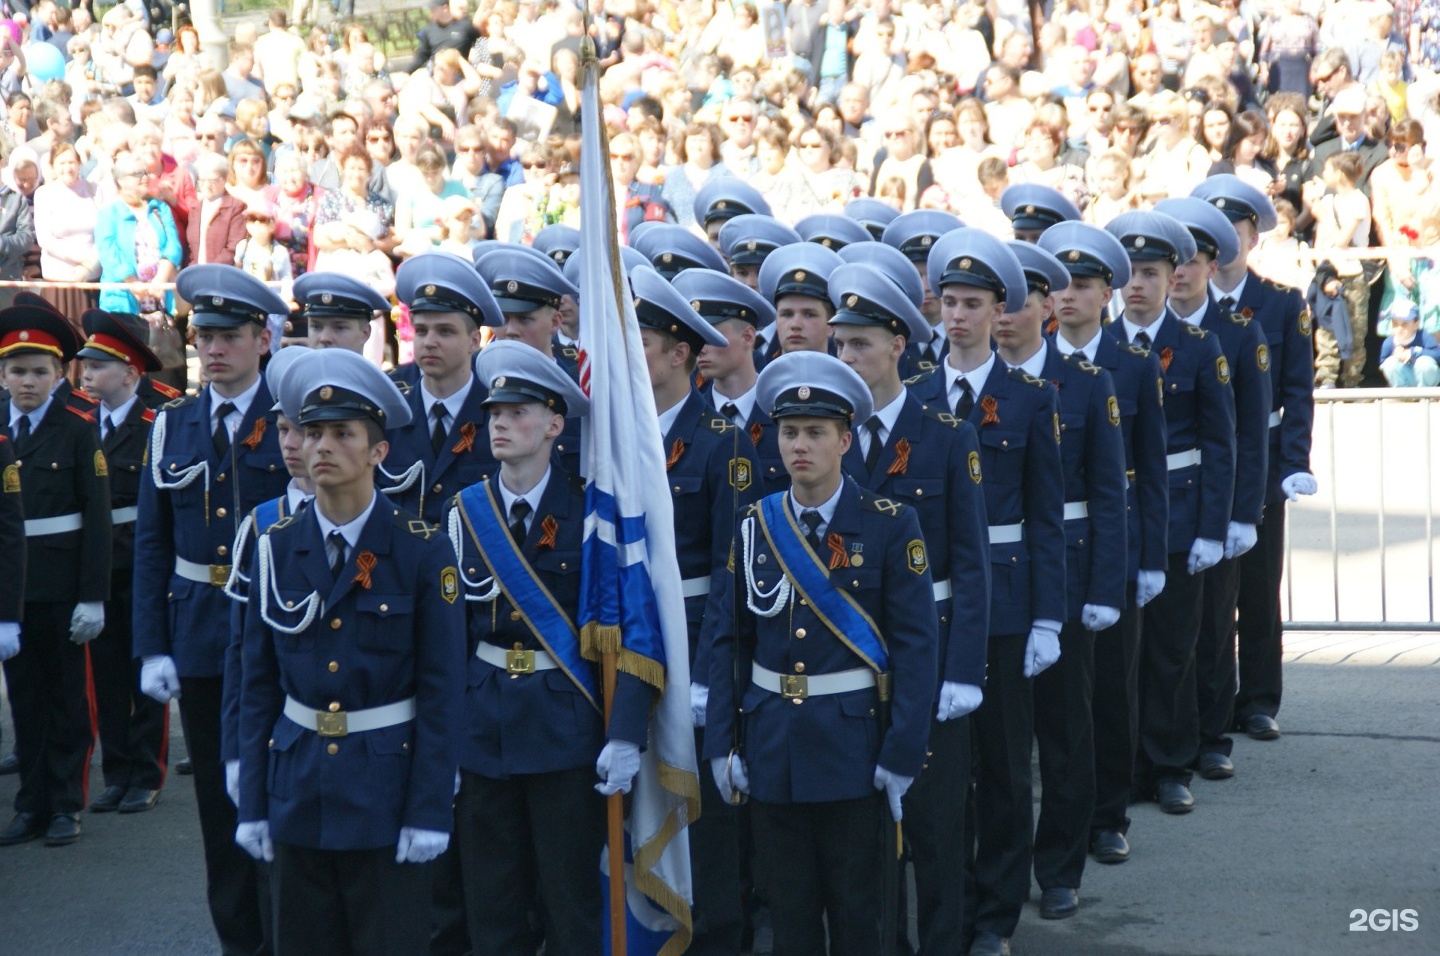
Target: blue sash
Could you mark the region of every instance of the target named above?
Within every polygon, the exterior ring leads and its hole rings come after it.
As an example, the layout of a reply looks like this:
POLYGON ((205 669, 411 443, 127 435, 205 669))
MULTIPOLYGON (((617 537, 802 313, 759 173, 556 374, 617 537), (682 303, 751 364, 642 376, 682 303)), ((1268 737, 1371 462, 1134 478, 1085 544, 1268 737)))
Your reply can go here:
POLYGON ((257 505, 254 510, 254 532, 256 536, 262 534, 277 523, 285 514, 285 510, 288 499, 286 493, 275 498, 257 505))
POLYGON ((535 573, 510 534, 491 480, 486 480, 462 490, 458 496, 461 516, 483 561, 505 595, 517 609, 539 643, 599 712, 600 692, 592 665, 582 657, 577 627, 535 573))
POLYGON ((777 492, 762 500, 758 513, 760 527, 791 583, 831 632, 879 675, 888 671, 888 653, 876 623, 855 601, 849 593, 831 584, 829 573, 804 537, 785 501, 789 496, 789 492, 777 492))

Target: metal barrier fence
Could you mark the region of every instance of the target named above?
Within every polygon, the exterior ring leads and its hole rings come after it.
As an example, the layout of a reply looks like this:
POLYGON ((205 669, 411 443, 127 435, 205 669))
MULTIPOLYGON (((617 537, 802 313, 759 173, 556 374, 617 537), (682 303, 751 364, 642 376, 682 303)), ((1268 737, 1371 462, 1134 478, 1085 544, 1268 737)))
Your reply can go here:
POLYGON ((1287 507, 1286 575, 1282 589, 1282 613, 1290 630, 1438 630, 1434 527, 1440 429, 1440 390, 1418 388, 1325 390, 1316 392, 1312 461, 1320 492, 1287 507))

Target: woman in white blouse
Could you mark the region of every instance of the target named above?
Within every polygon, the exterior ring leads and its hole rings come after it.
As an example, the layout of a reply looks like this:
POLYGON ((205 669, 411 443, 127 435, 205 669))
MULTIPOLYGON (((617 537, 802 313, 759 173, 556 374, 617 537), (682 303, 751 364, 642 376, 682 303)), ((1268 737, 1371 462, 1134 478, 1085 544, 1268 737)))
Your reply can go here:
MULTIPOLYGON (((34 200, 35 225, 42 277, 46 280, 64 282, 89 282, 100 278, 100 268, 95 239, 98 204, 94 186, 80 176, 81 164, 75 147, 67 142, 56 146, 51 155, 53 179, 36 189, 34 200)), ((93 291, 56 289, 46 295, 68 314, 77 317, 86 309, 94 306, 96 295, 93 291)))

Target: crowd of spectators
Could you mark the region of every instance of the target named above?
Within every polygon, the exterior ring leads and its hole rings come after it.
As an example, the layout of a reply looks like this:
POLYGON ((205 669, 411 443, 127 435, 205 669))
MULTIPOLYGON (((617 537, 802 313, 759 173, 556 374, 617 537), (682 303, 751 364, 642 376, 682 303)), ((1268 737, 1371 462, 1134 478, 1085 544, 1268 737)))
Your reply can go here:
MULTIPOLYGON (((1434 364, 1411 360, 1440 328, 1440 285, 1428 253, 1440 240, 1440 189, 1431 189, 1440 130, 1440 0, 1157 0, 1051 0, 1038 12, 1022 1, 804 0, 762 5, 696 0, 456 0, 433 0, 413 54, 386 60, 360 21, 298 27, 279 9, 261 26, 239 23, 226 50, 203 50, 194 26, 153 23, 140 0, 98 11, 41 0, 22 14, 0 24, 0 278, 109 283, 103 291, 46 289, 72 316, 86 304, 159 316, 181 310, 167 284, 189 262, 227 262, 282 284, 313 268, 345 269, 393 292, 393 266, 431 247, 461 252, 485 238, 524 243, 547 223, 578 224, 581 39, 589 29, 604 71, 600 85, 622 231, 647 218, 693 224, 692 197, 716 177, 740 177, 758 188, 787 223, 870 195, 903 210, 936 207, 1009 238, 997 200, 1009 184, 1031 182, 1058 187, 1097 225, 1227 171, 1253 182, 1274 198, 1280 220, 1251 261, 1266 276, 1307 290, 1317 324, 1317 386, 1358 385, 1385 338, 1383 374, 1397 384, 1435 384, 1434 364), (1387 258, 1355 251, 1369 245, 1394 250, 1387 258)), ((330 18, 331 5, 296 1, 295 16, 330 18)))

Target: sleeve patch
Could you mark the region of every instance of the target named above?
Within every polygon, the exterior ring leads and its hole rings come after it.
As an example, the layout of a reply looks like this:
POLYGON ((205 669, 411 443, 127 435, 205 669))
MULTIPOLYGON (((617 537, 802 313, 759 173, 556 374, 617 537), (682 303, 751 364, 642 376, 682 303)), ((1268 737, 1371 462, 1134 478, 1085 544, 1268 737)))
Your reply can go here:
POLYGON ((1257 362, 1259 369, 1263 372, 1268 372, 1270 368, 1270 356, 1268 346, 1264 344, 1257 345, 1257 362))
POLYGON ((917 574, 923 574, 928 568, 928 559, 923 541, 919 539, 912 539, 907 546, 907 566, 909 570, 917 574))
POLYGON ((1117 398, 1112 395, 1106 397, 1108 418, 1112 426, 1118 426, 1120 422, 1120 416, 1117 398))
POLYGON ((458 570, 454 567, 445 567, 440 574, 440 595, 447 603, 453 605, 459 596, 458 577, 458 570))
POLYGON ((981 463, 979 453, 973 450, 968 453, 967 459, 968 469, 972 481, 976 484, 981 484, 982 478, 981 463))
POLYGON ((1307 307, 1301 310, 1298 321, 1298 327, 1300 335, 1307 338, 1311 336, 1313 327, 1313 322, 1311 312, 1307 307))
POLYGON ((1217 357, 1215 363, 1217 376, 1221 384, 1229 384, 1230 380, 1230 371, 1228 363, 1225 357, 1222 355, 1217 357))
POLYGON ((738 457, 730 460, 729 465, 729 478, 731 486, 740 492, 746 491, 752 485, 753 471, 749 458, 738 457))

